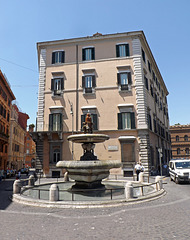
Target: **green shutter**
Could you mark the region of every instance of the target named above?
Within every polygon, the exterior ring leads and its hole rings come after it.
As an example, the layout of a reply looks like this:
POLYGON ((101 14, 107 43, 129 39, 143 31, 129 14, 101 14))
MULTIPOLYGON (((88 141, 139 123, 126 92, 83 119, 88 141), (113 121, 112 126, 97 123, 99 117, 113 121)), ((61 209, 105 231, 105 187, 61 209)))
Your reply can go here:
POLYGON ((52 52, 52 64, 56 63, 55 62, 55 52, 52 52))
POLYGON ((126 44, 126 49, 125 47, 126 51, 126 56, 130 56, 129 48, 129 44, 126 44))
POLYGON ((82 88, 85 88, 85 76, 82 76, 82 88))
POLYGON ((85 49, 82 49, 82 60, 85 61, 86 60, 85 55, 85 49))
POLYGON ((119 54, 119 45, 116 45, 116 57, 120 57, 119 54))
POLYGON ((52 131, 53 129, 53 114, 49 114, 49 131, 52 131))
POLYGON ((133 112, 131 112, 131 129, 135 129, 136 128, 135 125, 135 113, 133 112))
POLYGON ((97 120, 97 114, 90 114, 92 115, 93 127, 94 130, 98 130, 97 122, 98 118, 97 120))
POLYGON ((132 84, 131 73, 132 72, 128 72, 128 84, 132 84))
POLYGON ((95 60, 95 48, 92 48, 92 60, 95 60))
POLYGON ((81 116, 81 130, 83 130, 83 122, 85 122, 86 114, 82 115, 81 116))
POLYGON ((65 79, 61 78, 61 90, 65 89, 64 88, 64 80, 65 79))
POLYGON ((64 63, 65 61, 65 53, 66 52, 62 51, 61 63, 64 63))
POLYGON ((62 114, 60 112, 59 116, 60 114, 60 129, 57 130, 63 131, 62 130, 62 114))
POLYGON ((95 88, 96 86, 96 80, 95 75, 92 75, 92 87, 95 88))
POLYGON ((51 79, 51 89, 53 92, 54 88, 54 79, 51 79))
POLYGON ((122 129, 122 113, 118 113, 118 129, 122 129))
POLYGON ((121 83, 120 73, 117 73, 117 84, 120 85, 121 83))

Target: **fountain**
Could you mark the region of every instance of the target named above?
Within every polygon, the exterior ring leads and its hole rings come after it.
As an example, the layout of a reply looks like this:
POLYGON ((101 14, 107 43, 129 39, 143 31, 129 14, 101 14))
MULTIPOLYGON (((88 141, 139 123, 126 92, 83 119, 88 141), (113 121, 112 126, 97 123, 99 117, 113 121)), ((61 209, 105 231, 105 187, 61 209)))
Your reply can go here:
POLYGON ((75 185, 71 186, 73 190, 78 189, 76 190, 91 189, 103 189, 106 187, 102 184, 102 180, 108 177, 110 173, 109 170, 113 168, 117 168, 121 167, 121 162, 118 160, 98 160, 94 153, 95 143, 102 143, 110 138, 108 135, 100 134, 94 134, 92 130, 93 130, 93 124, 91 120, 91 116, 88 112, 85 121, 83 124, 83 129, 84 133, 80 134, 70 135, 67 139, 74 143, 78 143, 82 144, 84 154, 80 158, 80 160, 74 161, 59 161, 56 165, 56 167, 63 168, 67 169, 68 175, 71 179, 75 180, 75 185))

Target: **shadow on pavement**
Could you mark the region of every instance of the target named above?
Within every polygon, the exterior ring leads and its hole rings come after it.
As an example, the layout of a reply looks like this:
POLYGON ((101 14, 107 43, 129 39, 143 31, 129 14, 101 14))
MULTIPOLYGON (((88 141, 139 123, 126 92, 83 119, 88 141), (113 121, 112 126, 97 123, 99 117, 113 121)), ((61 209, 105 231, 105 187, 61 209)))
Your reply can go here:
POLYGON ((3 179, 0 183, 0 210, 5 210, 11 203, 10 197, 12 196, 13 190, 13 184, 15 180, 14 178, 9 178, 11 179, 5 179, 5 180, 3 179))

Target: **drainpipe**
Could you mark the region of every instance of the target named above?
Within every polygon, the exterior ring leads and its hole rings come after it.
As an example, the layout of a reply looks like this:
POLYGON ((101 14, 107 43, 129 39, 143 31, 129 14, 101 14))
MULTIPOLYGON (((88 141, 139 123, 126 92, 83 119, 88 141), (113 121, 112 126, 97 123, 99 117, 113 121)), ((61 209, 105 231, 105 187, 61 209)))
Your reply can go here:
POLYGON ((79 71, 78 56, 78 45, 76 45, 76 131, 78 131, 78 107, 79 109, 78 104, 78 98, 79 98, 78 94, 79 80, 79 71))

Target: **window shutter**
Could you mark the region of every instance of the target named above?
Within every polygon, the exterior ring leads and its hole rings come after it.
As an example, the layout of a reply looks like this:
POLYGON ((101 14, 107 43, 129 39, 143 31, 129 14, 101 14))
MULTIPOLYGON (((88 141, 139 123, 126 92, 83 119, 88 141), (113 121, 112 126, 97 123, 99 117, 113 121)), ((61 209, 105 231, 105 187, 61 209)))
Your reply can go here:
POLYGON ((61 62, 62 63, 66 62, 65 61, 65 53, 66 52, 62 51, 61 62))
POLYGON ((118 113, 118 129, 122 129, 122 113, 118 113))
POLYGON ((51 89, 53 92, 54 88, 54 79, 51 79, 51 89))
POLYGON ((92 116, 93 124, 93 128, 94 130, 98 130, 97 121, 97 114, 91 114, 92 116))
POLYGON ((95 61, 95 48, 92 48, 92 57, 91 55, 93 61, 94 59, 95 61))
POLYGON ((130 56, 129 48, 129 44, 126 44, 126 49, 125 47, 126 52, 126 56, 130 56))
POLYGON ((53 129, 53 114, 50 114, 49 117, 49 131, 52 131, 53 129))
POLYGON ((65 79, 61 78, 61 90, 65 89, 64 88, 64 80, 65 79))
POLYGON ((96 80, 95 75, 92 75, 92 87, 95 88, 96 86, 96 80))
POLYGON ((52 52, 52 64, 56 63, 55 62, 55 52, 52 52))
POLYGON ((85 55, 85 49, 82 49, 82 60, 85 61, 86 60, 85 55))
POLYGON ((81 116, 81 130, 83 130, 83 122, 85 122, 85 120, 86 114, 82 115, 81 116))
POLYGON ((132 84, 131 73, 130 71, 128 74, 128 84, 132 84))
POLYGON ((119 54, 119 45, 116 45, 116 57, 120 57, 119 54))
POLYGON ((135 113, 133 112, 131 112, 131 129, 135 129, 136 128, 135 125, 135 113))
POLYGON ((60 114, 60 129, 57 130, 63 131, 62 130, 62 114, 60 112, 59 116, 60 114))
POLYGON ((121 83, 120 73, 117 73, 117 82, 119 86, 121 83))
POLYGON ((85 76, 82 76, 82 88, 85 88, 85 76))

